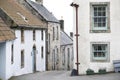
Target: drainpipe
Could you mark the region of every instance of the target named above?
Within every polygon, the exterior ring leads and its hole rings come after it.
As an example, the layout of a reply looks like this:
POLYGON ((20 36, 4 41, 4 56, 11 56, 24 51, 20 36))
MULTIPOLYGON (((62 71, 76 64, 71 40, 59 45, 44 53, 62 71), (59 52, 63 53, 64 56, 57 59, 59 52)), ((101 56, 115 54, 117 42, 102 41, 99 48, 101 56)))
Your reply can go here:
POLYGON ((75 7, 76 11, 76 35, 75 33, 76 39, 76 63, 75 63, 77 67, 77 76, 79 73, 79 64, 80 64, 78 60, 79 60, 78 55, 78 36, 79 38, 78 29, 78 9, 79 5, 74 3, 71 3, 71 6, 74 7, 75 7))

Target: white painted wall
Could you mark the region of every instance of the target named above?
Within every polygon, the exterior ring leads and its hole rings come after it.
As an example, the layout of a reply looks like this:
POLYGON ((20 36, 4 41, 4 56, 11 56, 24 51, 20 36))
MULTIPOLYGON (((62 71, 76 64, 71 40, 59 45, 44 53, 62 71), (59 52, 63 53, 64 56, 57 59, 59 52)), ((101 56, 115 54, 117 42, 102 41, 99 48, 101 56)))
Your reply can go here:
POLYGON ((61 69, 60 64, 61 64, 60 61, 60 24, 59 23, 55 23, 49 22, 48 25, 48 34, 50 34, 50 39, 48 41, 51 43, 49 44, 48 42, 48 53, 49 51, 48 58, 48 64, 47 62, 48 66, 48 70, 52 70, 53 66, 54 68, 54 63, 58 62, 59 63, 55 65, 55 67, 56 71, 58 68, 60 70, 61 69), (53 28, 54 26, 55 34, 54 32, 55 36, 54 41, 53 38, 53 28), (54 53, 53 55, 54 52, 55 50, 55 55, 58 55, 58 57, 53 57, 54 53), (57 37, 57 25, 58 27, 58 40, 57 37), (58 47, 58 54, 57 52, 56 48, 57 49, 58 47), (55 61, 52 60, 55 58, 55 61), (57 59, 58 59, 58 60, 57 61, 57 59))
POLYGON ((6 74, 4 73, 5 74, 1 73, 4 75, 0 75, 4 77, 5 75, 6 77, 4 78, 8 79, 13 76, 16 76, 24 74, 33 73, 32 66, 32 56, 31 54, 33 46, 36 45, 37 54, 36 55, 36 70, 39 71, 45 71, 46 69, 46 49, 45 40, 46 42, 45 34, 46 36, 45 30, 43 31, 44 35, 44 39, 42 42, 41 37, 41 30, 36 30, 36 41, 33 41, 33 31, 31 30, 25 30, 24 33, 24 39, 25 39, 24 43, 21 44, 21 34, 20 30, 15 30, 15 33, 17 38, 14 42, 8 42, 7 41, 6 45, 5 44, 0 45, 0 55, 4 57, 0 58, 0 59, 4 58, 2 62, 0 60, 0 63, 4 63, 4 65, 2 66, 0 66, 2 69, 0 70, 4 70, 4 71, 0 71, 3 72, 5 72, 5 71, 5 69, 3 68, 6 68, 6 74), (21 50, 23 50, 24 48, 24 52, 25 56, 24 54, 25 60, 24 58, 25 63, 24 68, 21 68, 21 50), (15 63, 11 64, 11 47, 12 43, 14 44, 14 62, 15 63), (44 52, 43 54, 44 56, 41 60, 41 46, 45 47, 44 48, 44 52), (4 51, 4 54, 1 54, 1 52, 3 52, 5 46, 6 46, 6 53, 6 55, 4 51), (6 61, 5 63, 5 59, 6 57, 6 61), (6 67, 4 66, 6 65, 6 67))
POLYGON ((6 45, 5 44, 7 43, 3 42, 5 43, 0 43, 0 77, 1 79, 5 79, 6 75, 5 77, 6 72, 5 68, 6 64, 5 63, 6 61, 5 58, 6 60, 5 55, 6 55, 5 52, 6 54, 5 48, 6 50, 6 45))
MULTIPOLYGON (((120 50, 119 52, 120 48, 120 36, 119 38, 120 32, 120 15, 119 17, 120 9, 120 0, 83 0, 85 1, 81 0, 74 0, 74 2, 80 5, 79 10, 79 18, 78 16, 79 22, 78 20, 79 24, 79 35, 80 33, 78 45, 79 45, 79 60, 80 64, 79 69, 79 74, 85 74, 87 69, 90 68, 94 70, 96 72, 98 72, 98 69, 104 67, 108 70, 106 71, 111 71, 115 70, 113 68, 113 62, 111 61, 116 60, 120 60, 120 50), (110 28, 111 32, 109 33, 90 33, 90 2, 110 2, 110 28), (91 62, 90 59, 91 55, 90 57, 90 42, 110 42, 110 61, 108 62, 91 62)), ((74 51, 75 55, 74 53, 75 58, 74 63, 76 62, 76 47, 75 36, 74 39, 74 51)), ((75 33, 75 8, 74 10, 74 35, 75 33)), ((76 65, 74 65, 74 68, 76 68, 76 65)))

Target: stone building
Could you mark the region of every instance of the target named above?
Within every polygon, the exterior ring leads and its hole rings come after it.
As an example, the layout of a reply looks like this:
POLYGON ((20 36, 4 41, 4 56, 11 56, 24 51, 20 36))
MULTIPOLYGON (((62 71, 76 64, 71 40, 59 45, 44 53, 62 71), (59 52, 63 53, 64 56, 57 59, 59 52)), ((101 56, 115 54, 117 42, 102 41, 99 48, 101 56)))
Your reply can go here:
POLYGON ((73 63, 74 55, 73 51, 74 53, 73 48, 73 41, 71 37, 63 31, 61 30, 60 34, 61 33, 60 37, 61 35, 61 41, 60 39, 61 43, 60 45, 61 55, 60 59, 61 57, 61 69, 64 70, 72 70, 73 68, 73 63))
MULTIPOLYGON (((94 72, 99 73, 97 72, 101 69, 106 69, 107 72, 114 71, 113 62, 113 60, 120 60, 120 57, 119 53, 120 53, 119 49, 120 45, 120 37, 119 39, 120 31, 120 15, 119 17, 120 9, 120 0, 74 0, 73 4, 72 5, 74 9, 74 34, 76 34, 76 11, 78 8, 78 34, 80 35, 78 39, 78 63, 80 63, 79 68, 79 74, 86 74, 86 72, 88 69, 92 69, 94 72)), ((76 38, 74 35, 74 57, 75 55, 74 64, 74 68, 78 67, 75 65, 77 59, 76 56, 76 38)))

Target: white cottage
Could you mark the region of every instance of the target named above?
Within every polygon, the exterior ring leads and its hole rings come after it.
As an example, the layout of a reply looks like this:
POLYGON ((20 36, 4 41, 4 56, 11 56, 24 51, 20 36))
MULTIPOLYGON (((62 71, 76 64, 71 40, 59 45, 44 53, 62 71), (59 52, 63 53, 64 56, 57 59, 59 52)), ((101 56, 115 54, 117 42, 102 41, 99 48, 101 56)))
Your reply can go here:
POLYGON ((1 71, 0 73, 6 77, 2 77, 4 80, 8 79, 12 76, 16 76, 24 74, 31 73, 38 71, 45 71, 46 69, 46 34, 46 27, 47 27, 45 23, 40 20, 35 16, 29 12, 26 8, 19 4, 17 1, 13 0, 3 0, 1 1, 0 2, 0 14, 2 18, 11 28, 14 31, 16 38, 12 43, 8 43, 13 46, 12 47, 12 48, 6 45, 6 46, 8 50, 5 51, 10 52, 12 52, 7 54, 6 53, 5 59, 6 57, 6 61, 4 67, 6 72, 1 71), (12 62, 11 60, 12 58, 12 62), (4 73, 6 74, 3 74, 4 73))
MULTIPOLYGON (((107 72, 114 71, 113 62, 113 60, 120 60, 120 49, 119 51, 120 43, 120 37, 119 39, 120 31, 120 14, 119 16, 120 10, 120 0, 74 0, 73 5, 72 5, 74 9, 74 35, 78 29, 78 34, 80 35, 78 39, 78 61, 80 64, 78 68, 79 70, 79 74, 86 74, 87 69, 91 69, 95 71, 97 74, 99 69, 106 69, 107 72), (78 7, 78 28, 76 31, 76 7, 78 7), (79 7, 77 6, 78 4, 79 6, 79 7)), ((74 37, 74 58, 75 56, 74 64, 74 68, 76 68, 77 67, 75 63, 77 62, 76 53, 76 37, 74 37)))

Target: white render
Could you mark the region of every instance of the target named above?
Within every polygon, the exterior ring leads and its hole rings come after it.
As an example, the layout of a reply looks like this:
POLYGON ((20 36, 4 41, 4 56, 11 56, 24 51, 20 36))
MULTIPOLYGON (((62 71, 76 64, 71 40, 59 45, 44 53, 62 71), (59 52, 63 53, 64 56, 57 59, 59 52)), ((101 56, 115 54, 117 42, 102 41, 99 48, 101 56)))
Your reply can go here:
MULTIPOLYGON (((78 24, 79 28, 78 31, 80 35, 79 38, 78 42, 79 48, 78 47, 79 57, 79 63, 80 61, 79 70, 79 74, 86 74, 86 70, 89 68, 94 70, 96 73, 101 68, 106 68, 107 72, 112 71, 114 71, 113 62, 113 60, 120 60, 120 36, 119 38, 120 32, 120 15, 119 17, 120 9, 120 0, 74 0, 74 4, 75 3, 79 5, 78 12, 79 12, 78 15, 79 15, 78 18, 78 24), (90 2, 110 2, 110 33, 90 33, 90 2), (90 57, 91 57, 90 54, 91 54, 90 51, 90 43, 93 42, 109 42, 110 44, 110 48, 109 52, 110 50, 109 56, 110 54, 110 60, 106 62, 91 62, 90 57)), ((75 70, 76 68, 76 64, 75 66, 76 60, 76 39, 74 36, 74 58, 75 56, 74 65, 75 70)), ((75 7, 74 10, 74 35, 75 33, 75 26, 76 28, 75 23, 76 25, 75 16, 75 7)))
POLYGON ((43 38, 45 39, 41 40, 41 30, 37 29, 39 30, 36 30, 36 41, 33 41, 33 30, 25 30, 24 33, 24 43, 21 43, 21 31, 19 30, 15 30, 15 34, 17 38, 13 41, 4 43, 0 43, 0 58, 1 56, 0 60, 1 58, 0 63, 2 64, 3 62, 3 64, 0 68, 0 72, 4 72, 2 73, 0 73, 0 77, 6 80, 13 76, 18 76, 24 74, 33 73, 32 64, 32 54, 33 46, 36 45, 36 71, 45 71, 46 69, 46 42, 45 44, 46 39, 45 37, 46 33, 45 32, 47 31, 43 30, 44 37, 43 38), (14 61, 12 65, 11 63, 11 47, 12 43, 14 46, 14 61), (21 50, 23 50, 24 48, 24 62, 25 62, 24 64, 24 68, 21 68, 21 50), (43 58, 41 58, 41 49, 42 45, 44 47, 43 54, 43 58))
POLYGON ((8 42, 2 42, 4 43, 0 43, 0 64, 3 64, 1 65, 0 66, 0 78, 4 78, 3 79, 7 76, 5 76, 6 73, 5 70, 6 72, 5 68, 6 64, 5 63, 5 59, 6 53, 5 55, 6 51, 6 43, 8 42))

